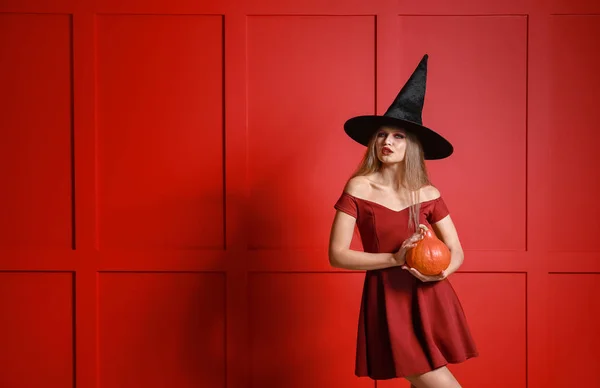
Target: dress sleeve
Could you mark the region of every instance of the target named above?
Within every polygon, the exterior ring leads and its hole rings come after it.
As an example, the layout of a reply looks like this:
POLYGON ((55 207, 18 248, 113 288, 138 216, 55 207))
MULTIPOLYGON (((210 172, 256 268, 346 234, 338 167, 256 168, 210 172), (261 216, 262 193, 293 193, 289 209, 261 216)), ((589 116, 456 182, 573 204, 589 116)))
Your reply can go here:
POLYGON ((334 208, 338 210, 348 214, 357 219, 358 211, 356 199, 352 196, 343 191, 337 202, 335 203, 334 208))
POLYGON ((449 211, 446 204, 440 196, 438 199, 434 200, 431 209, 428 213, 427 217, 427 221, 431 224, 433 224, 439 221, 448 215, 449 211))

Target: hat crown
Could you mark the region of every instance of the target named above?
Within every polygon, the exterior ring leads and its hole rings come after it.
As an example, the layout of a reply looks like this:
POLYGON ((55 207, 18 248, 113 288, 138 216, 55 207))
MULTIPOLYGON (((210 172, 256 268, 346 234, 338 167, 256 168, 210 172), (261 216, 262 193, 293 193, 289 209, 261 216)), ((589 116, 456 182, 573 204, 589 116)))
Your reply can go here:
POLYGON ((361 145, 367 146, 379 129, 384 126, 398 127, 414 133, 423 148, 424 158, 429 160, 446 158, 453 153, 453 146, 448 140, 436 132, 422 124, 422 113, 424 104, 427 75, 427 67, 428 55, 425 54, 410 77, 387 110, 383 115, 362 115, 349 118, 344 124, 345 133, 361 145))
POLYGON ((392 103, 384 114, 384 116, 391 117, 403 120, 407 120, 418 124, 422 124, 422 114, 425 96, 427 75, 427 67, 428 55, 425 54, 409 79, 402 88, 392 103))

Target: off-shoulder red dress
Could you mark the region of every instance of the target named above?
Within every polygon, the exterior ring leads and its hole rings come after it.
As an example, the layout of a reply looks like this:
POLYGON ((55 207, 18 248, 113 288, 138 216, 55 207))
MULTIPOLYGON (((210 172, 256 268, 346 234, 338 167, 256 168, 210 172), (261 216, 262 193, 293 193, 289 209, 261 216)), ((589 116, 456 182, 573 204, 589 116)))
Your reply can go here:
MULTIPOLYGON (((355 374, 360 377, 365 376, 379 380, 390 379, 424 373, 448 364, 461 362, 479 355, 460 302, 448 278, 434 282, 422 282, 400 266, 383 269, 366 271, 358 323, 355 374)), ((408 229, 409 208, 395 211, 375 202, 359 198, 343 192, 333 207, 356 218, 364 251, 374 253, 391 253, 399 250, 403 241, 414 233, 408 229)), ((442 197, 420 203, 420 222, 429 227, 450 213, 442 197)))

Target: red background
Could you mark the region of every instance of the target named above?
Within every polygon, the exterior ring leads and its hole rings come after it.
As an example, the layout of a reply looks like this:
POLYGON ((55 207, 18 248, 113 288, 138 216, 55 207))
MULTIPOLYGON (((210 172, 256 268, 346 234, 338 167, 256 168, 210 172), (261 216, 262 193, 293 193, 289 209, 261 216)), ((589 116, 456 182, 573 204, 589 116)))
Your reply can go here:
POLYGON ((592 0, 420 1, 309 0, 284 2, 269 0, 71 1, 5 0, 0 3, 0 174, 2 178, 0 230, 0 386, 9 388, 224 387, 407 387, 406 382, 373 382, 353 376, 356 327, 363 273, 330 269, 326 251, 335 200, 364 151, 342 133, 343 120, 355 114, 383 113, 424 53, 431 55, 424 121, 453 141, 457 151, 449 160, 429 162, 432 179, 446 198, 466 250, 466 263, 451 279, 462 301, 482 356, 452 369, 465 387, 599 387, 600 251, 595 245, 600 227, 598 128, 600 3, 592 0))

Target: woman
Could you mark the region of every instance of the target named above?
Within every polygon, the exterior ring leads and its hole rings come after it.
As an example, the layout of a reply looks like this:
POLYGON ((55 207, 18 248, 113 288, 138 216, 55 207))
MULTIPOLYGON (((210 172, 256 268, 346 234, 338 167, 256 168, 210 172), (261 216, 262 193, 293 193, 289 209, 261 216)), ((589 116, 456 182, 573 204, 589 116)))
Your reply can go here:
POLYGON ((367 376, 373 379, 405 378, 416 388, 452 388, 461 386, 445 365, 462 362, 478 354, 459 300, 447 278, 459 268, 463 261, 463 250, 448 209, 438 189, 430 184, 424 160, 444 159, 453 153, 453 146, 440 135, 422 125, 421 116, 424 101, 428 56, 425 55, 384 116, 360 116, 348 120, 344 127, 346 133, 354 140, 367 147, 362 163, 356 172, 348 181, 335 207, 337 211, 333 222, 330 239, 329 255, 331 266, 341 268, 366 271, 359 321, 355 372, 357 376, 367 376), (431 228, 451 251, 451 263, 447 269, 437 276, 426 276, 405 265, 406 252, 423 238, 423 231, 431 228), (355 225, 360 232, 364 252, 349 249, 355 225))

